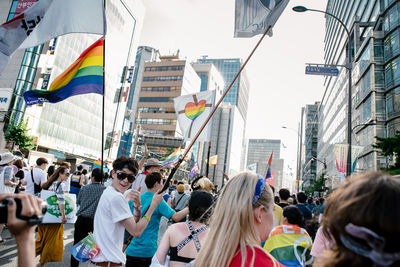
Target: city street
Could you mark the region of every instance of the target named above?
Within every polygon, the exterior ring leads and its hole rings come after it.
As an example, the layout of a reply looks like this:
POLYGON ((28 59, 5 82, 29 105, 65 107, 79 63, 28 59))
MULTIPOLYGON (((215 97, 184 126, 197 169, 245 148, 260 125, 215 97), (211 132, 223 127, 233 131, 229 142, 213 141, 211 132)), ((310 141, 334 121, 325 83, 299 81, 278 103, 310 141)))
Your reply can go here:
MULTIPOLYGON (((2 236, 5 241, 6 242, 0 243, 0 266, 5 267, 17 267, 17 252, 15 240, 11 236, 8 230, 4 228, 2 236)), ((67 239, 64 239, 64 248, 63 261, 61 265, 60 262, 49 263, 44 266, 49 267, 56 266, 61 267, 61 266, 65 267, 70 266, 70 255, 69 251, 72 246, 73 240, 73 236, 74 224, 65 224, 64 237, 67 239)), ((37 257, 36 262, 38 265, 39 261, 39 257, 37 257)))

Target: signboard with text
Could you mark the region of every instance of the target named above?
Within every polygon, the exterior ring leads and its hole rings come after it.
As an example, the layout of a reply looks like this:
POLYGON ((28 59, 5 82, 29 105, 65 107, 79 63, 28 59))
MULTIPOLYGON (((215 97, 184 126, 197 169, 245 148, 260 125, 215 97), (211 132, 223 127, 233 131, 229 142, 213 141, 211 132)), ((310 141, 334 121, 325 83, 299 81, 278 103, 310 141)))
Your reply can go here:
POLYGON ((311 66, 306 66, 305 73, 305 74, 314 75, 334 76, 338 76, 339 72, 339 70, 335 67, 329 67, 311 66))
POLYGON ((11 88, 0 88, 0 112, 7 112, 10 104, 11 98, 13 93, 13 89, 11 88))

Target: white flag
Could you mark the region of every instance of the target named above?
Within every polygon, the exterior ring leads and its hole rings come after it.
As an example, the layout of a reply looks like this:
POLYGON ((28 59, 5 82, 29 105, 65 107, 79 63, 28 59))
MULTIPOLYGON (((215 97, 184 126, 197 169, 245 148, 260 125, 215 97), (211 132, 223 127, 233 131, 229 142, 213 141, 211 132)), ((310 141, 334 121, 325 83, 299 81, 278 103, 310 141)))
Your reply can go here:
POLYGON ((18 49, 33 47, 48 41, 55 37, 70 33, 82 33, 105 34, 106 28, 106 23, 103 2, 103 0, 40 0, 25 11, 4 24, 0 25, 0 72, 4 68, 13 52, 18 49))
MULTIPOLYGON (((234 37, 252 37, 258 34, 263 34, 266 29, 270 26, 273 27, 280 16, 286 7, 290 0, 236 0, 235 9, 235 28, 234 37)), ((272 34, 271 29, 268 34, 270 35, 272 34)))
MULTIPOLYGON (((195 94, 191 94, 178 97, 174 99, 174 105, 175 109, 178 119, 179 125, 185 137, 185 141, 189 141, 193 139, 196 135, 204 123, 211 112, 215 104, 215 91, 204 91, 195 94)), ((198 141, 211 141, 212 125, 212 120, 210 120, 197 140, 198 141)))

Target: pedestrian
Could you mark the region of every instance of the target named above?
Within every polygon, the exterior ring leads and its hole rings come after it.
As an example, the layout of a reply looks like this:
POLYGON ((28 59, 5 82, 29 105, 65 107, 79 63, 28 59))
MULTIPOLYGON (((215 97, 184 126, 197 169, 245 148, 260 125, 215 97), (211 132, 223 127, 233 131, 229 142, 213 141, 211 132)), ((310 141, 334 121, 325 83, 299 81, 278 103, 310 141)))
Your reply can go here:
POLYGON ((250 172, 243 172, 230 179, 221 191, 214 211, 211 219, 210 228, 206 241, 202 247, 194 263, 194 267, 201 266, 224 266, 237 267, 242 266, 246 267, 251 266, 282 266, 259 245, 266 240, 273 224, 273 209, 274 205, 272 191, 266 183, 265 178, 250 172))
POLYGON ((15 178, 17 185, 15 188, 14 193, 18 193, 25 190, 25 188, 24 186, 26 183, 24 179, 25 175, 25 173, 23 169, 23 163, 22 159, 16 159, 13 163, 13 164, 17 169, 17 171, 14 176, 15 176, 15 178))
POLYGON ((138 190, 140 187, 140 193, 142 193, 142 194, 148 190, 145 182, 146 175, 155 172, 159 173, 162 167, 162 166, 158 160, 154 158, 150 158, 145 162, 144 167, 144 171, 138 174, 135 181, 132 185, 132 189, 138 190))
POLYGON ((279 196, 280 202, 278 204, 282 209, 287 206, 289 205, 288 200, 290 196, 290 191, 288 189, 284 188, 283 188, 279 190, 279 196))
MULTIPOLYGON (((278 205, 277 205, 274 200, 274 207, 273 211, 274 219, 273 227, 275 227, 282 224, 283 222, 283 209, 278 205)), ((273 195, 275 194, 275 190, 273 186, 269 185, 272 191, 273 195)))
POLYGON ((86 174, 88 173, 87 169, 83 169, 82 172, 82 186, 85 186, 89 184, 89 176, 86 174))
POLYGON ((25 192, 30 194, 37 195, 39 194, 43 185, 47 180, 47 174, 45 170, 48 164, 48 160, 45 158, 41 157, 36 160, 36 167, 32 168, 29 172, 27 172, 25 180, 26 184, 26 187, 25 192))
POLYGON ((63 241, 64 225, 67 221, 65 213, 65 196, 64 198, 65 185, 63 182, 67 181, 70 174, 68 167, 59 167, 52 175, 43 185, 42 187, 44 190, 55 191, 57 199, 57 203, 61 216, 61 223, 56 223, 42 224, 38 226, 38 233, 37 238, 35 243, 36 251, 36 256, 40 254, 40 266, 42 266, 46 263, 51 262, 61 262, 63 257, 64 244, 63 241))
POLYGON ((83 167, 84 166, 80 165, 77 167, 77 171, 76 171, 71 175, 70 180, 70 193, 75 194, 77 198, 80 190, 80 189, 83 185, 83 177, 84 177, 82 173, 83 169, 83 167))
MULTIPOLYGON (((161 217, 163 216, 176 222, 178 222, 185 218, 189 211, 187 207, 178 212, 176 212, 165 203, 164 199, 155 209, 146 228, 140 236, 132 239, 126 250, 126 267, 146 267, 150 266, 152 257, 153 257, 157 249, 157 243, 161 217)), ((136 206, 132 201, 128 202, 133 213, 135 209, 141 209, 141 214, 144 214, 151 204, 153 196, 162 188, 161 180, 162 180, 161 174, 156 172, 148 173, 145 180, 148 191, 140 195, 141 207, 136 206)))
MULTIPOLYGON (((92 180, 91 184, 83 187, 80 191, 77 200, 77 205, 79 205, 79 209, 76 215, 77 219, 75 223, 74 238, 74 245, 84 238, 90 233, 93 232, 93 225, 95 213, 101 196, 105 188, 102 184, 103 178, 100 168, 95 168, 92 172, 91 178, 92 180)), ((71 255, 71 267, 75 267, 79 266, 79 262, 71 255)))
POLYGON ((302 212, 303 216, 304 219, 302 224, 300 225, 301 227, 306 229, 306 226, 308 222, 312 219, 312 214, 310 210, 305 206, 305 202, 307 201, 307 195, 303 192, 298 192, 296 198, 297 196, 297 203, 296 205, 300 210, 302 212))
POLYGON ((272 230, 263 248, 268 252, 283 265, 296 267, 311 266, 313 261, 313 257, 310 254, 312 246, 312 240, 311 238, 305 229, 300 227, 303 220, 303 216, 300 210, 294 205, 284 207, 283 212, 283 224, 276 227, 272 230))
POLYGON ((306 207, 312 212, 316 206, 314 203, 312 196, 311 198, 310 196, 307 200, 307 202, 306 207))
POLYGON ((169 255, 170 267, 177 267, 190 262, 194 260, 204 243, 208 233, 207 224, 212 211, 211 207, 213 203, 213 196, 206 191, 198 190, 191 195, 189 202, 189 213, 188 220, 185 222, 173 224, 167 229, 157 250, 156 254, 153 258, 153 262, 164 265, 167 260, 167 255, 169 255))
POLYGON ((177 192, 174 196, 173 200, 172 201, 172 208, 177 212, 178 212, 184 209, 187 205, 189 201, 190 197, 190 195, 188 195, 185 193, 184 184, 179 184, 177 187, 177 192))
POLYGON ((210 179, 204 176, 203 177, 194 182, 192 186, 193 188, 193 190, 202 190, 207 191, 211 193, 214 189, 214 186, 210 179))
POLYGON ((327 206, 324 212, 322 219, 323 230, 327 238, 333 241, 335 245, 323 254, 321 258, 313 265, 318 267, 335 266, 363 267, 366 266, 400 266, 400 212, 400 176, 393 176, 379 172, 369 172, 353 177, 349 178, 337 188, 327 200, 327 206))
POLYGON ((131 190, 124 198, 124 193, 132 184, 138 171, 138 163, 132 158, 122 157, 116 159, 113 163, 113 169, 110 174, 113 180, 112 185, 105 189, 100 199, 94 218, 94 229, 93 236, 96 243, 100 250, 100 254, 95 258, 91 260, 90 266, 123 266, 127 260, 122 250, 123 248, 124 232, 125 228, 129 233, 135 237, 139 237, 148 224, 155 209, 163 199, 163 195, 158 193, 153 196, 150 206, 142 217, 141 210, 140 193, 136 190, 131 190), (133 215, 126 200, 131 200, 136 208, 133 215))

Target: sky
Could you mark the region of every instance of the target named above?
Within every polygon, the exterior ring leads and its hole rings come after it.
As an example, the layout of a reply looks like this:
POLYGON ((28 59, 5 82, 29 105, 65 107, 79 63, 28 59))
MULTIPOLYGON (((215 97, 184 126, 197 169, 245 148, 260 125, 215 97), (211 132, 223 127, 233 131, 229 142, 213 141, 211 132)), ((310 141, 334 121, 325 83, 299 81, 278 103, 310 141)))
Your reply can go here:
MULTIPOLYGON (((328 0, 291 0, 273 30, 273 36, 265 38, 245 68, 250 84, 250 91, 246 130, 246 138, 281 139, 284 144, 281 148, 281 156, 285 161, 285 171, 289 165, 294 171, 296 168, 298 129, 301 113, 301 107, 321 100, 324 92, 323 76, 317 76, 305 75, 305 63, 323 63, 325 19, 323 14, 314 12, 298 13, 292 11, 292 6, 303 5, 309 8, 325 10, 328 0), (283 125, 290 129, 282 129, 283 125)), ((206 54, 210 58, 239 58, 246 59, 259 39, 261 35, 250 38, 233 38, 234 24, 234 0, 144 0, 146 13, 139 45, 146 45, 159 49, 161 54, 170 54, 179 49, 181 57, 193 61, 206 54)))

